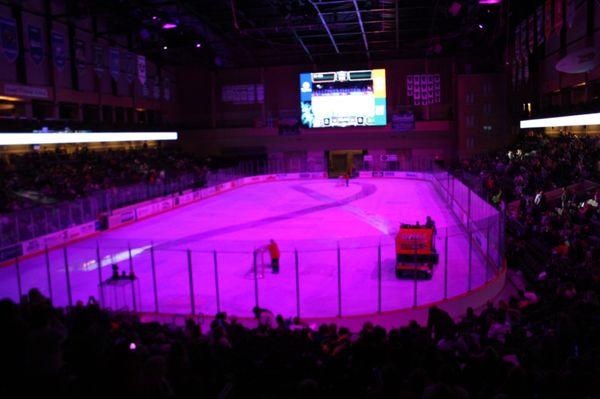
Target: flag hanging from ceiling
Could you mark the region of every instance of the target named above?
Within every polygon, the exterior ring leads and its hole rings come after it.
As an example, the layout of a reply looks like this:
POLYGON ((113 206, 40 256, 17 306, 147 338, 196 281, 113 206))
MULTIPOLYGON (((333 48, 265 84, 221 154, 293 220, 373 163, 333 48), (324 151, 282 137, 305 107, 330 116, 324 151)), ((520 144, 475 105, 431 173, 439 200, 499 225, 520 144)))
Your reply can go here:
POLYGON ((42 31, 40 27, 30 25, 28 26, 29 46, 29 50, 30 56, 34 63, 38 65, 43 61, 44 57, 44 48, 43 44, 42 31))
POLYGON ((120 51, 118 47, 111 47, 109 50, 109 70, 112 77, 114 81, 118 81, 120 74, 120 51))
POLYGON ((125 57, 125 72, 128 83, 132 83, 134 79, 135 73, 135 62, 134 55, 130 52, 126 52, 125 57))
POLYGON ((537 46, 541 45, 544 41, 544 10, 542 5, 541 5, 537 7, 536 12, 536 18, 537 46))
POLYGON ((85 42, 82 40, 76 39, 75 42, 75 58, 76 66, 79 72, 79 73, 83 73, 85 71, 86 63, 86 49, 85 42))
POLYGON ((65 36, 61 33, 56 32, 52 32, 51 35, 52 50, 53 60, 55 65, 58 70, 63 70, 65 65, 65 36))
POLYGON ((572 28, 574 20, 575 14, 575 0, 567 0, 566 13, 567 28, 572 28))
POLYGON ((522 60, 526 60, 528 55, 528 51, 527 49, 528 45, 527 26, 527 20, 525 20, 521 22, 521 44, 520 42, 521 47, 520 51, 522 60))
POLYGON ((534 16, 533 14, 528 17, 528 48, 530 53, 533 52, 535 45, 535 35, 534 20, 534 16))
POLYGON ((545 16, 544 31, 546 40, 549 38, 552 32, 552 0, 546 0, 545 5, 545 16))
POLYGON ((518 24, 515 28, 514 48, 515 54, 515 59, 519 60, 521 58, 520 49, 520 42, 521 28, 518 24))
POLYGON ((103 46, 99 44, 97 44, 93 46, 93 54, 92 52, 93 60, 93 67, 95 72, 99 75, 103 73, 105 69, 104 50, 103 46))
POLYGON ((0 20, 0 37, 2 49, 4 54, 6 58, 9 62, 14 62, 17 58, 19 54, 19 44, 17 34, 17 27, 15 19, 11 18, 4 18, 3 16, 0 20))
POLYGON ((563 0, 555 0, 554 6, 554 29, 558 34, 559 32, 559 35, 563 25, 563 0))
POLYGON ((146 61, 144 56, 138 55, 137 58, 137 71, 138 79, 141 85, 141 86, 145 87, 146 81, 147 80, 146 73, 146 61))

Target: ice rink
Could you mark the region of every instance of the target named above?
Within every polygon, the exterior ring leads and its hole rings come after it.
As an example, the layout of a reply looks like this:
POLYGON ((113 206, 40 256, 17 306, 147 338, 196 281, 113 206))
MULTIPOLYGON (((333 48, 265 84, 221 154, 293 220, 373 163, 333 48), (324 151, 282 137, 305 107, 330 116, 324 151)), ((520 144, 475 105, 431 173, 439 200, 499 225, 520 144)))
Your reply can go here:
MULTIPOLYGON (((105 232, 67 247, 67 259, 73 302, 99 296, 98 258, 101 264, 102 278, 109 278, 112 263, 118 263, 121 269, 129 270, 129 251, 137 278, 135 307, 139 311, 153 312, 157 304, 162 313, 189 313, 191 309, 189 267, 191 263, 194 306, 196 313, 213 314, 217 311, 217 290, 221 312, 249 317, 258 292, 259 306, 287 316, 297 315, 297 281, 301 316, 336 316, 341 308, 343 316, 377 312, 380 294, 382 312, 429 303, 443 299, 446 285, 448 298, 466 292, 470 284, 473 289, 484 283, 491 273, 485 271, 482 253, 472 245, 471 254, 468 237, 429 181, 406 179, 354 179, 348 187, 339 186, 335 180, 293 180, 249 185, 119 228, 105 232), (400 223, 423 222, 428 214, 436 221, 438 233, 435 243, 441 259, 432 279, 427 281, 399 280, 394 275, 394 237, 400 223), (253 279, 253 250, 267 244, 272 237, 282 250, 280 274, 271 274, 267 255, 264 275, 258 256, 258 271, 263 278, 253 279), (154 295, 152 257, 154 261, 157 301, 154 295), (378 246, 381 246, 381 280, 378 265, 378 246), (448 254, 447 271, 444 246, 448 234, 448 254), (298 254, 298 275, 295 266, 295 250, 298 254)), ((20 262, 21 282, 24 292, 35 286, 49 296, 48 276, 51 281, 52 297, 56 305, 68 304, 64 251, 59 249, 50 252, 47 260, 44 254, 20 262)), ((131 286, 104 290, 104 301, 107 306, 133 309, 131 286)), ((16 299, 18 295, 15 266, 0 268, 0 296, 16 299)))

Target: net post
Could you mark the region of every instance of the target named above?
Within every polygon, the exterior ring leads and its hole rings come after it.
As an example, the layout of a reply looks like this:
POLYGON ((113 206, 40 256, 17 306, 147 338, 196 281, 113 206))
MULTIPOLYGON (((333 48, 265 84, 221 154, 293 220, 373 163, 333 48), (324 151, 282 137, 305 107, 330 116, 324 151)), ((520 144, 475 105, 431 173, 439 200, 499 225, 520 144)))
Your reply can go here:
POLYGON ((299 319, 300 317, 301 312, 300 307, 300 293, 299 272, 299 261, 298 252, 296 248, 294 252, 295 260, 295 272, 296 294, 296 314, 299 319))
POLYGON ((17 280, 18 293, 19 299, 19 303, 21 303, 23 294, 22 289, 21 273, 20 268, 19 258, 18 255, 15 259, 16 274, 17 280))
MULTIPOLYGON (((413 268, 413 307, 417 307, 417 270, 413 268)), ((415 240, 414 256, 414 260, 415 266, 417 263, 417 244, 415 240)))
POLYGON ((377 309, 377 313, 380 314, 382 309, 382 268, 381 247, 381 243, 379 243, 378 248, 378 298, 377 309))
POLYGON ((253 250, 253 260, 254 280, 254 285, 255 303, 255 307, 258 308, 259 306, 259 297, 258 286, 257 265, 257 250, 253 250))
POLYGON ((189 285, 190 297, 191 313, 194 317, 196 313, 195 302, 194 287, 193 282, 192 263, 192 259, 191 252, 188 248, 187 251, 187 257, 188 269, 189 285))
POLYGON ((446 233, 444 247, 444 300, 448 298, 448 243, 449 239, 448 234, 448 230, 446 227, 446 233))
POLYGON ((104 307, 104 295, 102 283, 102 265, 100 253, 100 249, 98 241, 96 243, 96 257, 98 276, 98 282, 100 301, 101 306, 104 307))
POLYGON ((472 283, 472 231, 469 230, 468 241, 468 248, 469 246, 468 252, 469 250, 468 257, 468 280, 467 291, 469 292, 471 291, 472 283))
POLYGON ((51 303, 53 302, 53 299, 52 282, 50 265, 49 256, 49 252, 48 247, 46 242, 44 251, 45 253, 45 261, 47 277, 48 287, 49 298, 51 303))
POLYGON ((450 188, 450 173, 448 172, 446 172, 447 176, 447 180, 446 195, 446 201, 449 205, 451 201, 450 188))
POLYGON ((213 250, 214 275, 215 279, 215 289, 216 301, 217 313, 221 313, 220 306, 220 297, 219 284, 218 269, 217 254, 216 250, 213 250))
POLYGON ((132 301, 133 311, 137 313, 137 305, 135 288, 134 279, 136 278, 134 272, 134 268, 131 249, 129 242, 128 244, 128 248, 129 266, 129 270, 131 281, 132 301))
POLYGON ((485 274, 486 272, 485 282, 489 281, 489 270, 491 266, 490 257, 490 230, 491 230, 490 226, 489 219, 488 219, 486 235, 486 246, 485 267, 485 274))
POLYGON ((341 251, 338 242, 337 251, 337 267, 338 297, 338 317, 341 318, 342 316, 342 296, 341 275, 341 251))
POLYGON ((152 277, 153 285, 154 303, 154 307, 155 313, 159 313, 159 304, 157 288, 156 270, 155 267, 154 245, 152 241, 151 242, 150 252, 151 258, 151 265, 152 277))
POLYGON ((71 283, 70 278, 70 274, 68 258, 67 247, 65 247, 67 246, 63 247, 63 254, 65 270, 66 282, 67 287, 68 303, 69 307, 73 306, 72 300, 71 283))

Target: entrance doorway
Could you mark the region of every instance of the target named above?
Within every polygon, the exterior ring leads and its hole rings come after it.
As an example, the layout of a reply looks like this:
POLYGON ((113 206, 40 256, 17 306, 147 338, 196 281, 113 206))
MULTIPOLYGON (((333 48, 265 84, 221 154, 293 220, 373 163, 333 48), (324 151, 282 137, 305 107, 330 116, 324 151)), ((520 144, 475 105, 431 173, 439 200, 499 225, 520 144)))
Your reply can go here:
POLYGON ((336 177, 343 176, 347 171, 353 176, 358 173, 358 171, 362 169, 363 156, 366 151, 364 150, 332 150, 330 151, 326 151, 326 157, 328 165, 328 173, 329 177, 336 177))

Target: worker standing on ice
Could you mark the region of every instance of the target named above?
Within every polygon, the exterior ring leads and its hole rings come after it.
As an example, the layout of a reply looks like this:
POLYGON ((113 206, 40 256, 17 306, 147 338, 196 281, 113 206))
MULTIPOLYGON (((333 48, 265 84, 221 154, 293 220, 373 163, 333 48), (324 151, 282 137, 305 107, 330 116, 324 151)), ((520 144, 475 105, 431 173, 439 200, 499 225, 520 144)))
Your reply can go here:
POLYGON ((269 244, 267 248, 270 254, 271 260, 272 273, 276 274, 279 273, 279 265, 280 251, 278 246, 276 242, 272 239, 271 239, 269 244))

